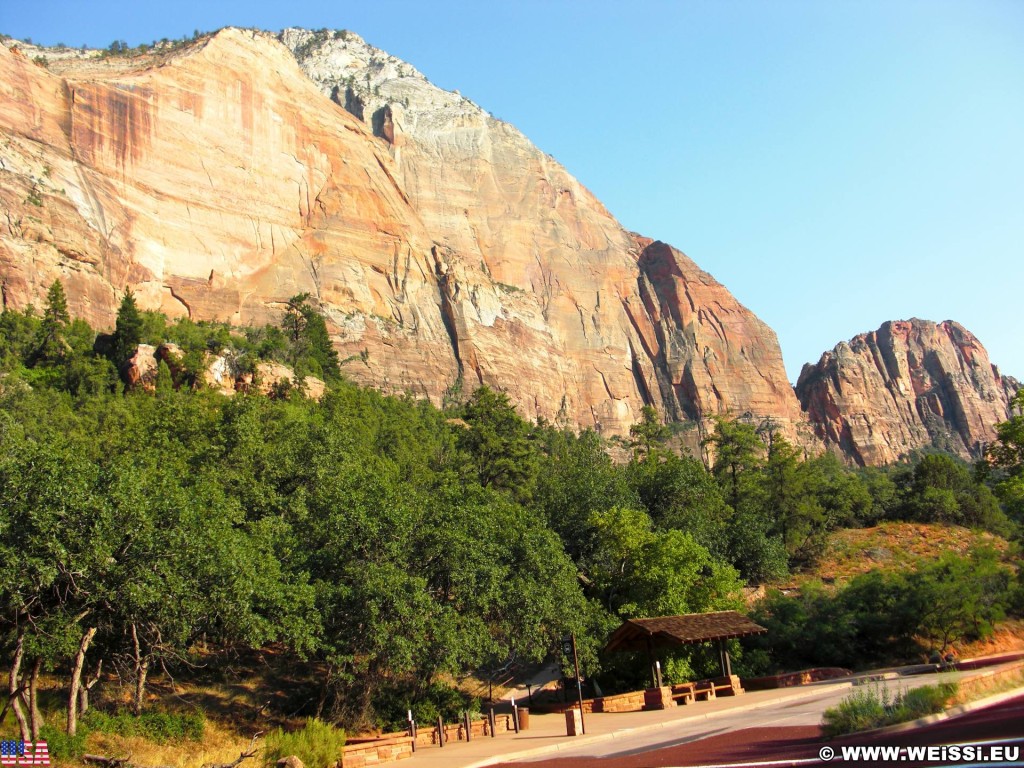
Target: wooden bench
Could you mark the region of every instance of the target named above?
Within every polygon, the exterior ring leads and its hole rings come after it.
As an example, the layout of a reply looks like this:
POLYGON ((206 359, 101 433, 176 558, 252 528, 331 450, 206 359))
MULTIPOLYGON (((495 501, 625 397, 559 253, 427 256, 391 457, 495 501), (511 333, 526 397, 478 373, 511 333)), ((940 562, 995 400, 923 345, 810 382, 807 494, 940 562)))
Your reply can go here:
POLYGON ((695 698, 694 683, 677 684, 672 686, 672 698, 678 704, 686 705, 694 702, 695 698))
POLYGON ((734 680, 738 681, 738 678, 721 677, 698 681, 676 684, 671 687, 673 700, 678 704, 689 704, 699 700, 712 700, 720 696, 729 696, 738 695, 734 684, 734 680))
POLYGON ((708 700, 717 698, 719 696, 732 696, 738 693, 742 693, 742 689, 737 691, 738 678, 720 677, 699 681, 694 683, 695 689, 695 696, 702 696, 708 700))
POLYGON ((709 680, 694 682, 694 696, 696 700, 713 700, 717 697, 716 687, 713 681, 709 680))

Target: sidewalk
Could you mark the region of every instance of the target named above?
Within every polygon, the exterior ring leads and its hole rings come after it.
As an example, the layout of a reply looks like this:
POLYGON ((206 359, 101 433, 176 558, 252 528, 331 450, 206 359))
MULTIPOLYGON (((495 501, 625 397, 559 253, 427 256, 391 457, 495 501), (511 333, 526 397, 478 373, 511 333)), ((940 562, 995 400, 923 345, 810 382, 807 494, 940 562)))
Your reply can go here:
POLYGON ((594 713, 585 715, 586 735, 571 737, 566 735, 564 714, 529 714, 530 728, 517 734, 510 733, 475 739, 469 742, 450 742, 443 747, 421 747, 411 759, 401 762, 408 768, 476 768, 546 755, 555 755, 559 750, 645 732, 672 728, 681 724, 713 718, 717 715, 771 706, 815 697, 827 692, 852 686, 849 680, 814 684, 797 688, 749 692, 737 697, 724 697, 663 710, 621 713, 594 713))

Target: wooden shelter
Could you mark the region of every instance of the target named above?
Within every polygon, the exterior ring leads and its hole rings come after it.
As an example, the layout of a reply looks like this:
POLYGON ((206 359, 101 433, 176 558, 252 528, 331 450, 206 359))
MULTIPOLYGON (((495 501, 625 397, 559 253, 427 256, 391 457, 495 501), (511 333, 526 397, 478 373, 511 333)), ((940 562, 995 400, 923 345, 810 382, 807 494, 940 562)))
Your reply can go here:
POLYGON ((660 670, 654 659, 655 649, 717 641, 723 677, 731 677, 731 667, 725 640, 767 633, 766 629, 735 611, 720 611, 708 613, 633 619, 626 620, 611 636, 604 649, 605 652, 629 651, 647 651, 650 660, 655 686, 661 687, 660 670))

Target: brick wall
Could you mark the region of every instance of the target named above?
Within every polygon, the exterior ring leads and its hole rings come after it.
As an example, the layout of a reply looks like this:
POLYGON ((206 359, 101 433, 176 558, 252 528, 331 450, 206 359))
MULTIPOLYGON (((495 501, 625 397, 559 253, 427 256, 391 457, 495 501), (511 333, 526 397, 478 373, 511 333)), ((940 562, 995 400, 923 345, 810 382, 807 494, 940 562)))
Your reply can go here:
MULTIPOLYGON (((645 691, 641 690, 616 695, 590 699, 584 699, 582 703, 584 713, 603 712, 607 713, 616 712, 631 712, 644 710, 645 700, 645 691)), ((578 702, 572 701, 570 702, 558 702, 537 707, 545 712, 560 713, 578 706, 578 702)))
POLYGON ((410 736, 404 736, 377 739, 365 741, 353 741, 346 744, 343 750, 342 763, 343 768, 363 768, 367 766, 373 766, 412 757, 413 753, 412 740, 410 736))

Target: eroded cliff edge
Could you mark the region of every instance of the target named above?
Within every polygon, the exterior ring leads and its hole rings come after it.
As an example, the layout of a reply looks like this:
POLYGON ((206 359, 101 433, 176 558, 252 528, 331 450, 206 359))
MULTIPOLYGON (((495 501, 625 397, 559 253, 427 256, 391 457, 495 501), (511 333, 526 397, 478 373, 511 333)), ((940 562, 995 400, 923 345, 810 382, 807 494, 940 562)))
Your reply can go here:
POLYGON ((1019 387, 1017 380, 1001 375, 976 337, 953 320, 938 323, 917 319, 886 322, 877 331, 861 334, 823 354, 818 363, 805 365, 795 388, 801 404, 821 440, 863 466, 889 463, 917 449, 934 447, 970 459, 980 458, 986 445, 995 439, 995 425, 1010 416, 1010 400, 1019 387))
POLYGON ((136 59, 72 58, 49 71, 15 50, 0 46, 0 192, 7 220, 0 223, 0 269, 5 307, 39 303, 53 279, 64 280, 71 310, 101 327, 110 327, 123 288, 132 287, 144 308, 244 324, 277 319, 290 295, 309 291, 324 311, 342 356, 368 351, 345 375, 392 392, 408 391, 438 402, 454 388, 490 384, 507 391, 522 413, 622 435, 650 403, 667 418, 692 422, 696 439, 714 415, 728 413, 772 420, 795 441, 809 439, 773 332, 680 251, 627 232, 582 185, 517 131, 457 94, 438 89, 405 64, 344 33, 285 32, 280 36, 228 28, 183 50, 136 59))

